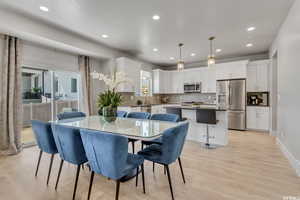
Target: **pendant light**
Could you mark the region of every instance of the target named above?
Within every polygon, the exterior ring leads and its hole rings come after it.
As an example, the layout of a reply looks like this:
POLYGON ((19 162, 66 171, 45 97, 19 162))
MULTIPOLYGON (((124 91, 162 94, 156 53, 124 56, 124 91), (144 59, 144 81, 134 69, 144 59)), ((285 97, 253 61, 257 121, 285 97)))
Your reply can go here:
POLYGON ((183 45, 182 43, 179 43, 178 47, 179 45, 179 54, 180 54, 179 58, 180 58, 177 64, 177 70, 180 71, 184 69, 184 63, 182 59, 182 52, 181 52, 183 45))
POLYGON ((214 38, 213 36, 209 38, 210 44, 210 54, 209 54, 207 62, 208 66, 214 65, 215 63, 215 57, 213 53, 213 48, 212 43, 215 38, 215 36, 214 38))

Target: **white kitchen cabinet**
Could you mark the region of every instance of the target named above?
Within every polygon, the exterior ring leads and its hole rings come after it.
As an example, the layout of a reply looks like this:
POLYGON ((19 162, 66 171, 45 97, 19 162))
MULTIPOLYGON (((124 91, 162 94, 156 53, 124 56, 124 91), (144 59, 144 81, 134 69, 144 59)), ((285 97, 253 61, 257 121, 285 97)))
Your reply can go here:
POLYGON ((167 85, 166 87, 166 85, 167 81, 164 79, 168 78, 166 72, 162 70, 153 70, 153 93, 156 94, 161 94, 165 93, 167 85))
POLYGON ((247 68, 248 60, 245 60, 241 61, 232 62, 217 64, 215 65, 216 69, 216 80, 236 79, 245 78, 247 77, 247 68))
POLYGON ((247 67, 247 91, 250 92, 264 92, 269 91, 269 60, 261 60, 263 61, 258 61, 250 62, 247 67))
POLYGON ((130 80, 131 78, 131 83, 124 83, 120 84, 117 90, 119 92, 134 92, 138 97, 140 94, 140 79, 141 63, 130 59, 125 57, 121 57, 116 59, 117 67, 117 71, 119 71, 123 72, 127 75, 130 80))
POLYGON ((269 118, 270 120, 269 113, 269 107, 248 106, 247 106, 247 129, 259 130, 264 131, 268 131, 269 129, 269 118))
POLYGON ((208 68, 204 68, 202 76, 202 93, 216 93, 216 71, 215 67, 210 67, 208 68))

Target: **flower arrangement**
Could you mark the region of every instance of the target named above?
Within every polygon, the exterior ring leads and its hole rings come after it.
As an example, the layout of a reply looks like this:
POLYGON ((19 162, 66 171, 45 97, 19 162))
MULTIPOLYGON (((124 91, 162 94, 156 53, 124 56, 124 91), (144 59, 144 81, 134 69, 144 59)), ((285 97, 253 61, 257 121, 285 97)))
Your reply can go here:
POLYGON ((115 120, 117 115, 117 108, 122 102, 122 98, 121 94, 116 91, 119 85, 123 83, 130 83, 131 81, 124 72, 117 72, 115 70, 111 77, 108 76, 101 73, 96 72, 92 72, 91 75, 93 79, 103 80, 106 86, 107 86, 107 90, 105 92, 101 93, 98 95, 97 104, 99 111, 98 110, 99 115, 103 115, 106 121, 110 122, 115 120))

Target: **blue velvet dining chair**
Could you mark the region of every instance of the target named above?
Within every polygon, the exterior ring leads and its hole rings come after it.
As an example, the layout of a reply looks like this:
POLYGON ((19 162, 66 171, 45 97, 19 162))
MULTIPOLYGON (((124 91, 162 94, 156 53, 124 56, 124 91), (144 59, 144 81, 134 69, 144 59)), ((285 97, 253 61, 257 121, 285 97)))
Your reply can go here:
POLYGON ((50 164, 49 167, 47 179, 47 186, 49 183, 49 181, 51 173, 54 156, 54 155, 58 153, 58 150, 55 143, 54 138, 52 133, 51 124, 47 122, 44 122, 36 120, 32 120, 32 127, 36 140, 38 146, 40 150, 38 161, 36 169, 35 176, 37 176, 41 159, 43 151, 49 154, 51 154, 50 164))
POLYGON ((60 176, 64 161, 66 161, 72 164, 77 165, 77 169, 74 188, 73 193, 73 200, 75 199, 77 187, 78 180, 80 172, 80 166, 88 161, 85 152, 82 142, 80 134, 80 130, 77 128, 60 125, 56 124, 52 124, 52 129, 55 141, 61 160, 58 174, 55 187, 55 190, 57 190, 58 182, 59 182, 60 176))
POLYGON ((82 112, 65 112, 57 114, 57 119, 60 120, 75 118, 79 118, 86 117, 86 114, 82 112))
POLYGON ((138 181, 138 176, 139 166, 141 166, 143 186, 143 191, 145 194, 144 168, 143 164, 144 160, 142 156, 128 153, 128 139, 125 137, 104 132, 82 129, 80 130, 81 136, 85 150, 91 169, 91 173, 89 189, 88 194, 88 200, 90 199, 90 196, 94 177, 94 173, 100 174, 116 181, 116 194, 115 199, 118 200, 119 195, 120 181, 121 178, 129 174, 134 170, 137 169, 136 182, 136 186, 138 181))
MULTIPOLYGON (((170 122, 179 122, 180 119, 178 115, 174 114, 155 114, 151 115, 150 119, 153 120, 163 121, 170 122)), ((154 144, 162 144, 162 137, 156 139, 155 140, 149 141, 143 141, 142 144, 142 150, 143 148, 143 144, 147 145, 154 144)))
MULTIPOLYGON (((152 120, 164 121, 171 122, 178 122, 180 121, 180 117, 178 115, 174 114, 161 113, 159 114, 152 114, 150 118, 152 120)), ((149 141, 142 141, 142 145, 141 148, 143 151, 144 145, 158 144, 161 145, 162 143, 162 137, 159 137, 159 138, 149 141)), ((153 173, 155 169, 155 164, 153 161, 153 173)))
POLYGON ((119 111, 118 109, 117 113, 117 117, 125 118, 127 114, 127 112, 125 111, 119 111))
POLYGON ((180 155, 181 155, 188 129, 189 125, 188 123, 184 123, 172 128, 168 129, 163 133, 162 138, 162 144, 160 145, 156 144, 152 144, 141 151, 137 154, 143 156, 145 160, 147 160, 163 165, 166 169, 167 172, 169 185, 172 197, 173 200, 174 200, 173 190, 171 180, 169 165, 174 162, 178 159, 179 164, 183 180, 184 184, 185 183, 185 179, 181 162, 180 155))
MULTIPOLYGON (((129 112, 126 117, 128 118, 143 119, 149 119, 151 115, 150 113, 146 112, 129 112)), ((128 140, 132 145, 132 152, 135 153, 135 142, 139 141, 135 139, 130 139, 128 140)))

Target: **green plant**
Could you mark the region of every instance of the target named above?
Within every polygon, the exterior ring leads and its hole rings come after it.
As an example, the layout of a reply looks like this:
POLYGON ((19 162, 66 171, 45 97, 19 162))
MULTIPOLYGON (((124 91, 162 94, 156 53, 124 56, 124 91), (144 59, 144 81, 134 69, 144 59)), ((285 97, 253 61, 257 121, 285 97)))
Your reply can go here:
POLYGON ((35 87, 37 88, 32 88, 32 92, 35 93, 40 93, 41 92, 41 88, 35 87))
POLYGON ((121 94, 118 93, 113 90, 108 90, 98 95, 97 102, 97 106, 100 110, 101 109, 104 107, 113 107, 115 108, 119 106, 122 102, 122 98, 121 94))

